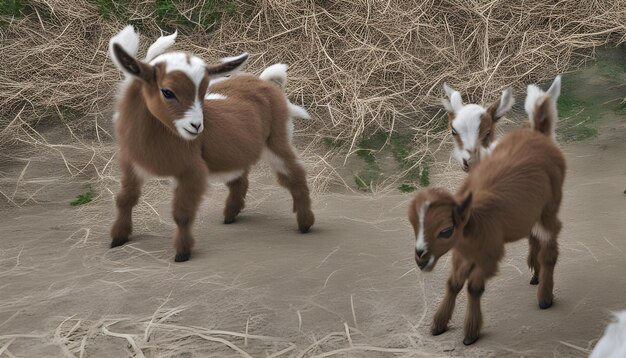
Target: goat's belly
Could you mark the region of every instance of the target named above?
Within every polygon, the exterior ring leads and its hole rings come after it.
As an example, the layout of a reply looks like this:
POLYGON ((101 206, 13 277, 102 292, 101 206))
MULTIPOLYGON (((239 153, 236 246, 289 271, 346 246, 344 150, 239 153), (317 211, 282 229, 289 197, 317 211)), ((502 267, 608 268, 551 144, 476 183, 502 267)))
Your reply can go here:
POLYGON ((214 183, 227 183, 239 178, 240 177, 244 174, 245 170, 241 169, 243 170, 226 171, 220 172, 209 172, 209 182, 214 183))

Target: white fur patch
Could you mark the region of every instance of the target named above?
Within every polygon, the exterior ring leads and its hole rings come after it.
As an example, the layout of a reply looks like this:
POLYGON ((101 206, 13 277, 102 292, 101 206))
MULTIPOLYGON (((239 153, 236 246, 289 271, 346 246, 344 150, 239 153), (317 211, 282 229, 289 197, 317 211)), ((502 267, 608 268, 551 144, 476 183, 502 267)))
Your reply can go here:
POLYGON ((278 172, 285 175, 290 175, 289 171, 288 171, 283 159, 278 156, 267 147, 263 149, 262 156, 263 160, 267 161, 270 165, 274 171, 278 172))
POLYGON ((302 107, 293 104, 289 101, 287 100, 289 115, 292 118, 297 118, 309 120, 311 117, 309 113, 302 107))
POLYGON ((139 34, 135 32, 133 25, 127 25, 126 27, 113 37, 111 39, 109 43, 109 55, 116 66, 117 67, 124 72, 126 76, 132 76, 119 62, 113 52, 113 45, 117 44, 123 48, 131 57, 136 57, 139 47, 139 34))
POLYGON ((149 48, 145 60, 146 62, 150 62, 152 60, 157 56, 161 54, 174 44, 177 36, 177 30, 172 35, 159 37, 149 48))
POLYGON ((224 183, 228 183, 242 176, 245 171, 243 170, 234 170, 236 171, 224 172, 219 172, 209 173, 209 181, 211 182, 224 183))
POLYGON ((287 84, 287 73, 288 65, 280 63, 279 64, 275 64, 268 67, 258 76, 262 80, 274 82, 278 87, 284 90, 287 84))
POLYGON ((419 217, 419 226, 417 239, 416 244, 416 250, 421 251, 427 252, 427 244, 425 240, 424 231, 424 218, 427 210, 430 204, 430 201, 424 201, 421 206, 418 213, 419 217))
POLYGON ((615 320, 608 325, 603 335, 597 343, 590 355, 589 358, 621 358, 626 357, 626 310, 613 313, 615 320))
POLYGON ((163 62, 166 64, 166 73, 170 73, 174 71, 180 71, 186 74, 195 85, 198 88, 206 73, 206 65, 203 60, 195 56, 189 56, 185 53, 181 52, 171 52, 169 53, 162 54, 153 59, 150 63, 152 65, 163 62))
POLYGON ((149 179, 154 176, 153 175, 136 163, 133 163, 132 166, 133 166, 133 170, 136 176, 142 181, 144 181, 149 179))
POLYGON ((208 88, 210 88, 215 85, 222 82, 226 81, 232 78, 232 74, 231 76, 226 76, 214 78, 211 78, 209 84, 208 88))
POLYGON ((452 122, 452 126, 456 131, 461 140, 462 147, 459 147, 455 140, 455 156, 457 160, 462 159, 469 159, 471 151, 477 148, 480 144, 479 139, 480 132, 481 117, 486 111, 482 106, 475 104, 469 104, 462 107, 459 111, 455 112, 455 117, 452 122))
POLYGON ((531 233, 540 240, 540 241, 545 242, 549 241, 551 239, 551 235, 549 231, 540 223, 542 222, 538 222, 531 228, 531 233))
POLYGON ((118 121, 120 114, 119 116, 119 112, 116 111, 112 116, 112 121, 114 124, 118 121))
POLYGON ((192 140, 196 138, 203 130, 203 114, 202 107, 199 100, 196 99, 193 104, 185 113, 182 119, 175 120, 174 123, 179 135, 186 140, 192 140))
POLYGON ((227 99, 227 96, 217 93, 207 93, 204 98, 206 100, 223 100, 227 99))

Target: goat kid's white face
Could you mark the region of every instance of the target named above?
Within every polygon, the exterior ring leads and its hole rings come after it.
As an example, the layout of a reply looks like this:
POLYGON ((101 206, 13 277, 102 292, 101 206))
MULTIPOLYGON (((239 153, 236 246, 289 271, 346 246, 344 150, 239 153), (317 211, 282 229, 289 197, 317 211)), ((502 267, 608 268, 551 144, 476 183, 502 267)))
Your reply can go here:
POLYGON ((208 86, 210 78, 222 76, 238 68, 247 60, 248 54, 243 54, 216 65, 209 66, 200 58, 180 52, 166 53, 158 56, 148 63, 139 61, 127 53, 121 46, 114 44, 113 51, 116 61, 124 71, 134 76, 142 81, 142 93, 147 106, 150 113, 182 139, 190 141, 198 137, 204 128, 203 102, 208 86))
POLYGON ((444 84, 444 89, 449 99, 442 99, 442 103, 448 114, 450 130, 454 140, 454 148, 453 153, 455 158, 466 172, 479 161, 481 157, 489 154, 495 135, 495 124, 512 106, 514 102, 511 89, 506 89, 498 100, 485 109, 483 106, 476 104, 463 104, 460 93, 452 89, 446 84, 444 84))

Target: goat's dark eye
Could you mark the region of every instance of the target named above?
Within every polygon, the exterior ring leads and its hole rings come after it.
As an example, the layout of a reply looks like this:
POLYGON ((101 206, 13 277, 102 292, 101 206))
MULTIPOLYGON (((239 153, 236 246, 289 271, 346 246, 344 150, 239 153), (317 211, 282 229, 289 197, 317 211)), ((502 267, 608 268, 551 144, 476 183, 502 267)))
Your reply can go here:
POLYGON ((174 93, 171 90, 167 89, 163 88, 165 89, 161 89, 162 95, 163 93, 164 98, 169 99, 175 99, 176 97, 174 93))
POLYGON ((484 136, 485 139, 489 138, 491 134, 491 131, 487 131, 484 136))
POLYGON ((443 230, 439 233, 438 237, 446 239, 450 238, 452 236, 454 229, 453 227, 450 227, 443 230))
POLYGON ((451 131, 453 136, 454 136, 458 135, 457 131, 456 131, 453 127, 451 131))

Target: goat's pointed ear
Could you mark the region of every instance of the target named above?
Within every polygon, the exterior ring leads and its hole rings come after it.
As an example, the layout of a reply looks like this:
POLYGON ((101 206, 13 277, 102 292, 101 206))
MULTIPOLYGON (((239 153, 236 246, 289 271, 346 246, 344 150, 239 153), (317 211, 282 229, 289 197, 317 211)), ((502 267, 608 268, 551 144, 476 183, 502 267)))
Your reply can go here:
POLYGON ((548 90, 547 93, 551 98, 554 102, 557 100, 560 94, 561 86, 561 77, 559 74, 554 80, 552 84, 548 90))
POLYGON ((453 209, 453 213, 456 223, 460 223, 463 227, 466 224, 470 214, 473 195, 470 191, 466 196, 461 203, 456 203, 453 209))
POLYGON ((222 59, 220 64, 209 66, 207 66, 206 71, 210 78, 216 77, 223 76, 231 72, 235 71, 245 63, 249 57, 248 53, 244 53, 240 55, 235 57, 230 57, 222 59))
POLYGON ((119 44, 116 43, 112 45, 113 55, 117 61, 124 71, 131 75, 135 76, 147 82, 153 81, 154 77, 154 68, 150 65, 139 61, 125 51, 119 44))
POLYGON ((511 109, 515 101, 513 97, 511 88, 506 88, 508 89, 504 90, 500 98, 496 101, 490 105, 487 111, 491 116, 494 123, 498 121, 503 115, 511 109))
POLYGON ((446 110, 449 114, 450 119, 450 114, 460 110, 463 106, 462 98, 459 92, 453 89, 446 84, 448 83, 444 83, 443 86, 445 92, 449 99, 442 99, 442 104, 446 110))

